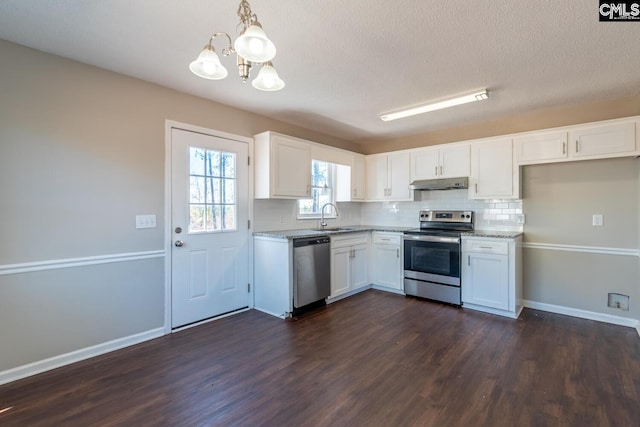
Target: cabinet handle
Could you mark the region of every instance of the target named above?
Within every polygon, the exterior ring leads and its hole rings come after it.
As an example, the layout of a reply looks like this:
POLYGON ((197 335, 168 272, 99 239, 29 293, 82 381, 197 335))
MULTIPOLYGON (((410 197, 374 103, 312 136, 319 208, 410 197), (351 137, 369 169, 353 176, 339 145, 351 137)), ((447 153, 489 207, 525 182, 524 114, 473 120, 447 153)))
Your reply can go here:
POLYGON ((399 253, 400 251, 398 247, 397 249, 397 257, 398 259, 400 254, 399 253))
POLYGON ((489 249, 489 250, 493 249, 493 247, 487 246, 480 246, 481 249, 489 249))
POLYGON ((434 173, 437 177, 438 173, 438 168, 436 165, 434 168, 434 173))
POLYGON ((576 143, 575 152, 578 153, 579 151, 579 140, 576 140, 575 145, 576 143))
POLYGON ((470 263, 470 255, 468 255, 468 266, 472 265, 470 263))
POLYGON ((440 175, 443 175, 443 166, 440 166, 440 175))
POLYGON ((479 193, 478 192, 478 185, 476 182, 475 187, 475 194, 479 193))
POLYGON ((566 154, 566 142, 563 142, 562 147, 562 153, 563 155, 566 154))

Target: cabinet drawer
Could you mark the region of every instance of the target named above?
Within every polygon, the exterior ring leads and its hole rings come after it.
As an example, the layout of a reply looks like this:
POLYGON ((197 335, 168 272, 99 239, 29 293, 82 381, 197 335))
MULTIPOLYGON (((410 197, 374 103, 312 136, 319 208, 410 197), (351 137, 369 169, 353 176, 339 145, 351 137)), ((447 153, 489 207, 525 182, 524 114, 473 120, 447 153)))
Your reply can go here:
POLYGON ((360 234, 349 234, 341 236, 330 236, 331 244, 331 248, 335 248, 346 247, 364 244, 364 245, 368 245, 369 242, 368 233, 362 233, 360 234))
POLYGON ((462 248, 463 252, 476 252, 498 254, 502 254, 507 255, 509 250, 509 241, 483 240, 463 240, 462 248))
POLYGON ((373 244, 386 244, 399 246, 402 240, 402 236, 398 234, 385 233, 373 232, 373 244))

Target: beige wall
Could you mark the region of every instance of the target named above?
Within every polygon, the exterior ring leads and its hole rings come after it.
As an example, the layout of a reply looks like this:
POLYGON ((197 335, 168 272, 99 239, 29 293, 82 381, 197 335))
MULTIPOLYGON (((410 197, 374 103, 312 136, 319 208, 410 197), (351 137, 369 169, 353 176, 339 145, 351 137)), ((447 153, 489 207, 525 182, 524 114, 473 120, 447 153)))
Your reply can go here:
MULTIPOLYGON (((637 250, 639 229, 639 192, 638 175, 640 168, 640 160, 633 158, 614 159, 525 166, 522 170, 523 210, 526 216, 525 241, 531 243, 637 250), (592 227, 592 214, 604 214, 604 227, 592 227)), ((527 248, 524 253, 524 277, 525 299, 539 302, 635 319, 640 319, 640 283, 638 273, 638 258, 634 256, 527 248), (607 307, 607 296, 608 292, 621 293, 630 296, 630 308, 627 312, 607 307)))
POLYGON ((360 145, 360 151, 365 154, 371 154, 467 140, 556 127, 624 117, 640 115, 640 95, 626 98, 574 105, 566 105, 517 114, 505 118, 444 129, 417 135, 379 139, 373 139, 357 141, 360 145))
MULTIPOLYGON (((350 143, 135 79, 0 40, 0 236, 0 266, 33 262, 157 250, 163 250, 165 120, 169 119, 244 136, 271 130, 347 149, 356 147, 350 143), (135 230, 135 214, 157 214, 158 224, 156 229, 135 230)), ((13 368, 87 347, 162 327, 164 322, 164 266, 161 257, 151 260, 131 261, 0 276, 0 372, 13 368)))

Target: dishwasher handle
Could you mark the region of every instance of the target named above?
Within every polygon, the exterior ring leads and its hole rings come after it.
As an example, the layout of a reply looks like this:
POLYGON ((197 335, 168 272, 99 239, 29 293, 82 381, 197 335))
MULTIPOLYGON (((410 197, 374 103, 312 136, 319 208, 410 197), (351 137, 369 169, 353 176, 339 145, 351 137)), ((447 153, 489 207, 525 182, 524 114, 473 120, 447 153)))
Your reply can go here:
POLYGON ((314 245, 322 244, 326 244, 330 243, 330 238, 328 237, 313 237, 311 238, 298 238, 293 240, 293 246, 294 248, 314 245))

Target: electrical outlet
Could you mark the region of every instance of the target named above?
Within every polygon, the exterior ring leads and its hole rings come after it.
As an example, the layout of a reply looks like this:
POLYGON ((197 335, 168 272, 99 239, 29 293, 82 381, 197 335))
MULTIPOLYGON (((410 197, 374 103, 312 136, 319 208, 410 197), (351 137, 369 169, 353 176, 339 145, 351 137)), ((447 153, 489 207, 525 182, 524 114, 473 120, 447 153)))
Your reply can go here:
POLYGON ((616 293, 608 293, 608 299, 607 303, 608 307, 615 308, 625 311, 629 311, 629 296, 627 295, 616 293))
POLYGON ((603 215, 601 214, 593 214, 592 217, 592 225, 595 227, 602 227, 603 225, 603 215))
POLYGON ((524 225, 525 223, 525 215, 523 214, 519 214, 515 216, 516 222, 517 224, 524 225))
POLYGON ((155 213, 150 215, 136 215, 136 229, 153 228, 157 227, 156 226, 156 217, 155 213))

